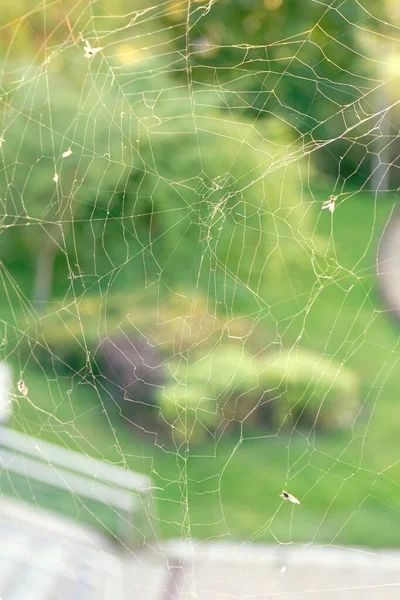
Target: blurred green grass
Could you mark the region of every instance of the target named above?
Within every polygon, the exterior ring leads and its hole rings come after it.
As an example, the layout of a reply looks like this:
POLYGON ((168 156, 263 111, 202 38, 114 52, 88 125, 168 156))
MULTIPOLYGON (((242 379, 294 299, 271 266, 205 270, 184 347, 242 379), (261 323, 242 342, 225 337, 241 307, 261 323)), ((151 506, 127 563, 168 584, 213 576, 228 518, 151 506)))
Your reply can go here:
MULTIPOLYGON (((398 329, 383 306, 376 289, 375 264, 377 246, 393 205, 391 198, 377 202, 370 195, 361 193, 341 201, 332 218, 325 210, 319 216, 316 231, 330 240, 330 259, 323 265, 316 263, 317 280, 290 270, 277 286, 269 286, 265 300, 270 308, 265 318, 266 325, 278 323, 283 344, 289 345, 301 335, 300 345, 345 362, 362 377, 363 408, 351 431, 326 435, 295 431, 255 431, 252 437, 227 436, 192 448, 186 444, 176 447, 156 435, 146 435, 120 419, 118 409, 103 400, 95 387, 28 367, 23 373, 30 392, 28 398, 18 398, 14 408, 14 427, 25 432, 149 475, 158 489, 155 493, 161 535, 170 537, 221 538, 228 536, 242 541, 289 542, 364 545, 375 547, 399 545, 397 528, 400 523, 400 451, 397 444, 400 422, 398 329), (302 501, 299 507, 283 501, 279 495, 284 487, 302 501)), ((58 505, 50 493, 42 502, 50 507, 58 505)), ((18 495, 24 497, 25 492, 18 487, 18 495)), ((100 510, 99 519, 107 520, 100 510)))

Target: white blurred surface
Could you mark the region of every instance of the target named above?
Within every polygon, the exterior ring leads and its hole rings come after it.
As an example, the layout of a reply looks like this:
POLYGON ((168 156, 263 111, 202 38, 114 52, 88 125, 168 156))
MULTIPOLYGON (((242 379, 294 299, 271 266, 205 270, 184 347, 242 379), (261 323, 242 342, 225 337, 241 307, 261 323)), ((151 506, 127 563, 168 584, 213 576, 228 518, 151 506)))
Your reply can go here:
POLYGON ((4 424, 8 421, 11 415, 11 387, 12 375, 11 368, 5 362, 0 362, 0 423, 4 424))
POLYGON ((400 598, 400 553, 395 551, 382 551, 308 545, 282 545, 270 546, 176 540, 156 543, 136 551, 112 544, 105 538, 86 527, 44 511, 24 505, 18 501, 1 499, 0 505, 0 600, 193 600, 260 600, 270 598, 282 600, 379 600, 394 600, 400 598))

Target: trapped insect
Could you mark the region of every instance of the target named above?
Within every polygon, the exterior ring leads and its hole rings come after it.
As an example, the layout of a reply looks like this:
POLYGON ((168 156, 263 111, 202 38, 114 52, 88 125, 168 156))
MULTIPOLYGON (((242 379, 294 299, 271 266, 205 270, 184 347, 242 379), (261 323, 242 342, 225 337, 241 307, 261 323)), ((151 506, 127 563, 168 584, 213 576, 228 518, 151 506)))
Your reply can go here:
POLYGON ((84 53, 85 58, 89 58, 104 49, 102 47, 92 48, 91 47, 88 41, 86 39, 85 44, 85 48, 84 46, 85 55, 84 53))
POLYGON ((335 209, 335 203, 337 199, 337 196, 331 195, 328 201, 324 202, 322 206, 322 211, 323 209, 327 209, 332 213, 333 213, 335 209))
POLYGON ((66 158, 72 154, 72 151, 70 147, 66 151, 62 153, 62 157, 65 158, 66 158))
POLYGON ((300 504, 300 501, 295 497, 284 490, 280 496, 281 497, 284 499, 289 501, 295 504, 300 504))

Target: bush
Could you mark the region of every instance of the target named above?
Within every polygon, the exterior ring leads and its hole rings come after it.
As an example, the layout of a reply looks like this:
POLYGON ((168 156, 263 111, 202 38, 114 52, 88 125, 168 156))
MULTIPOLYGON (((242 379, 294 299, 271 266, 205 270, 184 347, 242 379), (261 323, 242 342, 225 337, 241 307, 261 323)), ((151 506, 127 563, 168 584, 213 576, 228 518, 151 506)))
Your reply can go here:
POLYGON ((157 388, 165 383, 164 370, 161 357, 155 347, 151 345, 145 337, 139 335, 128 337, 120 333, 106 338, 102 342, 96 354, 96 362, 100 369, 101 377, 105 379, 105 385, 110 391, 111 396, 121 408, 124 415, 135 424, 141 412, 145 413, 146 407, 153 407, 157 388))
POLYGON ((188 436, 195 441, 203 437, 206 432, 214 434, 219 426, 231 421, 243 418, 250 410, 250 404, 255 402, 250 393, 257 388, 257 379, 251 357, 239 348, 234 346, 225 345, 213 353, 204 355, 199 358, 193 358, 189 362, 183 361, 170 363, 170 381, 164 389, 159 390, 158 399, 163 417, 173 428, 175 437, 184 438, 188 436), (234 402, 238 397, 240 401, 236 407, 234 402))
POLYGON ((252 356, 241 347, 225 345, 213 353, 193 360, 188 364, 183 362, 170 364, 171 382, 159 390, 158 399, 163 417, 174 427, 174 433, 182 438, 189 437, 196 440, 202 437, 206 431, 216 434, 230 423, 240 423, 247 426, 267 426, 276 430, 295 426, 302 427, 316 427, 322 430, 330 430, 350 426, 359 405, 359 386, 357 376, 350 370, 337 363, 313 353, 301 350, 268 353, 261 356, 252 356))
POLYGON ((295 350, 291 352, 282 352, 268 355, 265 362, 265 369, 262 374, 262 380, 267 388, 267 394, 273 398, 277 407, 278 423, 317 425, 324 430, 345 427, 350 425, 359 404, 359 384, 357 376, 349 369, 332 360, 304 350, 295 350))
MULTIPOLYGON (((166 297, 155 295, 150 291, 142 294, 132 293, 108 294, 106 303, 101 296, 85 295, 77 302, 52 307, 52 311, 37 320, 35 314, 25 320, 23 336, 20 332, 16 342, 22 357, 26 360, 34 352, 43 366, 47 365, 49 357, 64 369, 70 367, 77 372, 90 360, 105 338, 115 334, 132 338, 143 337, 156 346, 164 358, 170 358, 177 352, 186 356, 194 347, 200 355, 230 336, 242 337, 250 341, 260 335, 259 330, 252 322, 244 317, 228 319, 210 313, 210 302, 197 291, 195 298, 190 294, 190 290, 186 289, 185 296, 178 294, 166 297)), ((266 335, 263 329, 264 342, 266 335)))
POLYGON ((112 396, 124 409, 124 414, 136 423, 141 411, 158 418, 158 410, 146 411, 145 406, 158 406, 162 416, 177 438, 199 440, 206 435, 218 435, 228 427, 265 428, 274 431, 295 426, 330 430, 348 426, 359 405, 359 381, 352 371, 333 360, 305 350, 278 351, 269 346, 267 332, 253 327, 251 321, 244 318, 226 319, 209 313, 204 299, 199 293, 194 301, 186 290, 186 299, 179 295, 155 302, 150 295, 109 295, 106 306, 98 297, 84 296, 78 306, 61 307, 26 329, 24 343, 19 344, 20 356, 34 357, 49 371, 68 372, 86 379, 93 373, 100 388, 113 388, 112 396))

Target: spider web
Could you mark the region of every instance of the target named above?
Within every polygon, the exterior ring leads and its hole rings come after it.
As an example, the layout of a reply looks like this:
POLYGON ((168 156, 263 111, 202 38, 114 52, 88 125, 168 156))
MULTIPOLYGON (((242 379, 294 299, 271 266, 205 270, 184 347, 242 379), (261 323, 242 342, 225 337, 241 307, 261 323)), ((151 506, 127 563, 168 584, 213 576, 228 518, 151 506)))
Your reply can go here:
MULTIPOLYGON (((140 2, 132 12, 128 2, 88 2, 80 0, 3 8, 1 52, 1 358, 12 369, 11 426, 20 432, 150 477, 153 504, 142 505, 153 534, 143 534, 145 548, 153 548, 167 562, 171 538, 200 553, 211 544, 228 542, 258 560, 264 543, 275 551, 298 545, 307 554, 319 547, 368 547, 376 559, 380 547, 397 546, 398 509, 397 395, 398 331, 394 316, 398 311, 396 223, 398 140, 398 8, 388 0, 379 15, 373 2, 306 2, 301 8, 286 0, 253 1, 140 2), (284 489, 302 502, 299 507, 279 497, 284 489)), ((58 505, 77 522, 86 521, 116 539, 134 556, 114 527, 115 507, 90 505, 71 488, 69 506, 52 489, 4 471, 1 492, 52 510, 58 505)), ((255 589, 239 567, 242 594, 280 594, 285 569, 255 589)), ((239 593, 223 587, 222 566, 216 593, 232 597, 239 593)), ((189 588, 195 594, 202 576, 192 568, 189 588)), ((160 591, 172 598, 180 584, 172 578, 172 590, 164 583, 160 591)), ((312 575, 295 590, 314 591, 312 575)), ((328 580, 320 589, 334 591, 337 583, 328 580)), ((393 583, 388 575, 376 587, 393 583)), ((358 587, 367 594, 368 582, 358 587)))

